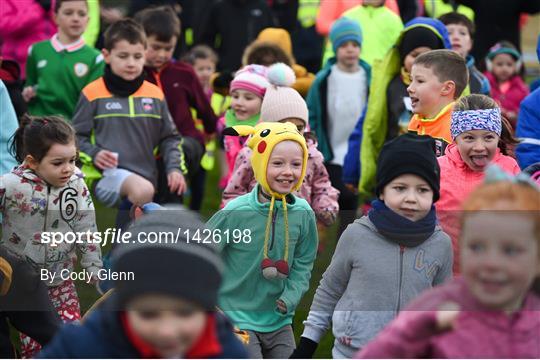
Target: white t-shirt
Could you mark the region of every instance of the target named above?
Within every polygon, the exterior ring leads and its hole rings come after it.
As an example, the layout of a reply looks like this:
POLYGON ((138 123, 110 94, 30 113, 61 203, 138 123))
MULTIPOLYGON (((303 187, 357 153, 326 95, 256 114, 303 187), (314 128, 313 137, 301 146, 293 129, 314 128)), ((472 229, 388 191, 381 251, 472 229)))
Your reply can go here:
POLYGON ((348 147, 348 139, 354 128, 366 104, 367 98, 367 74, 361 66, 358 71, 353 73, 343 72, 336 64, 332 66, 331 72, 328 78, 327 93, 328 136, 334 157, 331 163, 343 166, 344 160, 348 147))

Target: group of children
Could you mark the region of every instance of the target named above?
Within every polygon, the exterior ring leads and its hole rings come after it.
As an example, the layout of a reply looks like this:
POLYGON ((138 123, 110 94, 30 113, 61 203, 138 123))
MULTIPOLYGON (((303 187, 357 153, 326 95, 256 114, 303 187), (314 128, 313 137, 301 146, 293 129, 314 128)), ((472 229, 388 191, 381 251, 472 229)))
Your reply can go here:
MULTIPOLYGON (((23 116, 10 144, 18 166, 0 178, 0 204, 3 247, 40 273, 72 273, 79 252, 90 282, 96 282, 103 264, 100 247, 89 235, 97 231, 92 198, 119 211, 118 223, 133 234, 182 229, 183 236, 173 244, 135 243, 118 245, 110 252, 114 271, 134 273, 133 278, 116 280, 113 293, 82 322, 78 297, 73 280, 58 277, 48 283, 48 297, 37 291, 32 295, 51 305, 66 323, 54 338, 35 336, 45 346, 40 357, 143 357, 310 358, 330 326, 334 336, 333 357, 539 357, 536 342, 540 320, 530 315, 540 304, 532 284, 540 274, 540 188, 521 171, 511 155, 517 141, 513 135, 518 94, 524 87, 518 78, 520 54, 506 43, 497 44, 490 53, 489 86, 500 94, 501 105, 487 96, 488 84, 469 56, 474 30, 467 18, 452 14, 438 20, 418 17, 405 25, 392 49, 373 68, 361 59, 363 39, 360 25, 345 17, 334 22, 329 35, 334 55, 316 76, 305 99, 294 87, 298 80, 294 70, 283 62, 271 65, 248 64, 237 72, 230 83, 230 108, 222 112, 226 97, 216 98, 208 85, 217 59, 210 49, 198 47, 186 58, 191 65, 171 60, 180 33, 177 17, 166 8, 145 9, 134 18, 117 21, 107 29, 102 54, 85 45, 80 38, 88 20, 86 0, 56 1, 58 32, 52 39, 32 46, 27 65, 27 86, 22 93, 34 116, 23 116), (203 199, 204 158, 212 155, 207 145, 219 139, 203 136, 194 117, 209 136, 218 128, 223 141, 228 171, 221 209, 204 225, 192 212, 174 206, 152 211, 130 224, 125 211, 151 202, 179 203, 189 181, 195 210, 203 199), (340 216, 338 245, 317 289, 298 345, 291 327, 295 311, 309 284, 319 240, 317 222, 330 226, 340 216), (52 246, 41 240, 48 231, 88 234, 81 243, 52 246), (220 236, 214 247, 188 235, 204 229, 220 236), (357 218, 358 196, 373 195, 369 213, 357 218), (83 172, 76 165, 79 155, 83 172)), ((0 257, 2 294, 16 286, 14 261, 0 257)), ((23 356, 35 356, 41 346, 25 334, 20 336, 23 356)))

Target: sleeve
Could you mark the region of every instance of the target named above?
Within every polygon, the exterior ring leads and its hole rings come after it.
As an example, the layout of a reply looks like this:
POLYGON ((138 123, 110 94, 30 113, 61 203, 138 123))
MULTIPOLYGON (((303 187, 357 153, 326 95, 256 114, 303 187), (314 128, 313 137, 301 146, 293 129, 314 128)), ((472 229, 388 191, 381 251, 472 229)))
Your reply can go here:
POLYGON ((239 152, 235 162, 234 169, 223 193, 222 200, 222 205, 225 206, 230 201, 239 196, 246 194, 251 190, 250 185, 254 176, 249 157, 251 153, 249 148, 245 147, 239 152))
POLYGON ((436 324, 436 311, 402 311, 395 320, 385 327, 379 335, 365 346, 360 352, 355 355, 356 358, 421 358, 429 356, 430 344, 431 336, 437 333, 436 324))
POLYGON ((537 105, 540 105, 540 91, 536 91, 529 96, 534 98, 526 98, 521 104, 517 122, 516 135, 521 142, 516 149, 516 156, 521 168, 525 168, 530 165, 536 162, 540 159, 540 112, 539 107, 531 106, 535 99, 537 105))
POLYGON ((319 34, 323 36, 328 36, 331 26, 335 20, 339 17, 338 10, 338 1, 334 0, 321 0, 319 10, 317 14, 316 23, 316 29, 319 34))
POLYGON ((362 134, 362 129, 365 116, 366 112, 366 109, 364 109, 363 113, 358 120, 356 125, 348 140, 348 148, 347 152, 345 156, 343 170, 343 182, 347 184, 353 184, 357 185, 359 183, 360 175, 360 157, 362 134))
POLYGON ((318 237, 315 217, 312 209, 305 209, 301 216, 305 216, 304 226, 301 237, 294 250, 294 255, 292 263, 290 266, 290 272, 285 284, 285 289, 279 298, 285 302, 289 313, 293 313, 299 303, 302 296, 309 287, 309 281, 315 258, 318 245, 318 237))
POLYGON ((444 234, 444 244, 445 248, 444 253, 444 258, 440 268, 438 272, 435 276, 433 282, 433 287, 441 284, 452 278, 453 256, 453 252, 452 245, 450 237, 446 234, 444 234))
POLYGON ((216 130, 217 117, 215 115, 210 103, 207 98, 201 85, 197 78, 195 73, 191 70, 191 83, 190 102, 190 106, 196 109, 197 113, 197 117, 202 120, 205 132, 208 134, 214 133, 216 130))
POLYGON ((309 124, 311 131, 315 132, 316 136, 321 136, 321 134, 318 134, 318 122, 320 110, 319 112, 319 106, 318 102, 319 102, 318 96, 319 88, 319 82, 317 76, 311 87, 309 91, 306 99, 306 103, 308 108, 308 116, 309 124))
POLYGON ((87 78, 87 84, 95 80, 104 75, 105 62, 102 54, 98 54, 95 58, 95 59, 90 69, 90 71, 87 78))
POLYGON ((339 191, 332 186, 328 173, 324 165, 322 156, 319 156, 313 159, 313 167, 314 167, 311 187, 312 187, 311 201, 310 202, 313 209, 318 218, 327 226, 329 226, 334 222, 339 210, 338 197, 339 199, 339 191), (334 215, 330 222, 323 220, 319 215, 325 212, 330 212, 334 215))
POLYGON ((102 149, 92 143, 91 139, 94 128, 95 104, 89 101, 83 92, 80 97, 72 119, 72 124, 76 132, 78 143, 80 150, 88 155, 93 159, 96 155, 102 149))
POLYGON ((28 54, 26 62, 26 77, 25 86, 33 86, 37 84, 37 69, 34 56, 34 45, 30 46, 28 50, 28 54))
POLYGON ((94 234, 98 231, 96 222, 94 205, 89 191, 82 177, 79 182, 78 211, 77 221, 75 223, 74 230, 78 233, 87 233, 87 236, 83 237, 83 242, 76 245, 81 254, 81 264, 83 268, 92 273, 97 274, 97 271, 103 267, 102 257, 100 243, 92 234, 94 234))
POLYGON ((346 289, 349 282, 352 266, 352 260, 351 256, 359 249, 353 249, 355 238, 352 233, 351 227, 348 227, 340 238, 330 264, 325 272, 315 293, 311 307, 307 319, 304 323, 304 331, 302 336, 318 343, 324 335, 331 325, 331 321, 336 305, 341 298, 346 289))
POLYGON ((181 137, 177 131, 166 104, 165 99, 161 103, 162 124, 161 128, 159 149, 164 158, 165 169, 167 174, 173 171, 178 171, 185 174, 187 167, 183 160, 184 158, 183 151, 181 145, 181 137))
POLYGON ((37 1, 25 0, 19 0, 15 1, 2 1, 2 5, 0 7, 0 33, 9 33, 11 37, 15 38, 15 37, 19 38, 28 33, 32 32, 33 25, 43 20, 44 15, 44 11, 37 1))

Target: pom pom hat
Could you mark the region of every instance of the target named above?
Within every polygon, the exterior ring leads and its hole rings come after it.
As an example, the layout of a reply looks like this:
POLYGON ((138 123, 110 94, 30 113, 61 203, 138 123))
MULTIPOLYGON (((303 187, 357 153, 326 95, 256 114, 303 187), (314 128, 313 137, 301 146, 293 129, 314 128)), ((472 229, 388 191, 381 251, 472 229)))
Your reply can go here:
POLYGON ((302 171, 297 183, 293 187, 291 191, 293 192, 300 188, 305 177, 308 155, 308 151, 305 139, 298 131, 296 127, 292 123, 262 122, 253 127, 244 125, 240 125, 224 129, 223 134, 225 135, 242 136, 251 135, 251 137, 247 142, 247 146, 253 150, 251 160, 255 178, 264 191, 271 195, 270 204, 265 233, 264 246, 264 258, 261 264, 262 275, 267 279, 284 278, 288 276, 289 268, 287 261, 289 240, 286 194, 280 194, 271 189, 267 180, 267 169, 270 157, 275 146, 279 143, 285 141, 293 141, 297 143, 301 146, 303 152, 302 171), (272 218, 276 196, 280 199, 283 207, 285 227, 285 249, 283 259, 275 261, 268 257, 268 247, 272 218))
POLYGON ((308 109, 306 103, 299 93, 291 87, 296 81, 294 71, 288 66, 282 63, 278 63, 271 66, 268 70, 267 77, 270 84, 266 90, 261 107, 261 113, 260 118, 262 122, 278 122, 284 119, 291 118, 297 118, 303 120, 306 125, 308 124, 308 109))
POLYGON ((230 92, 234 91, 239 89, 249 91, 253 93, 262 98, 264 97, 266 90, 269 85, 267 78, 267 67, 260 65, 254 65, 248 65, 243 68, 236 73, 235 76, 230 85, 230 92))

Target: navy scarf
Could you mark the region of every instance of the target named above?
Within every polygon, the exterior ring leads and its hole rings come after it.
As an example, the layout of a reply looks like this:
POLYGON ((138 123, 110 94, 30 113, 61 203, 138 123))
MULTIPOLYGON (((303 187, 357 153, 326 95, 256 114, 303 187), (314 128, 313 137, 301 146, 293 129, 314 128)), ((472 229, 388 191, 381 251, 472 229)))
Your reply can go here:
POLYGON ((435 210, 433 204, 429 213, 421 220, 414 222, 398 214, 387 207, 383 201, 375 199, 372 203, 372 208, 368 214, 370 220, 381 234, 390 240, 406 247, 415 247, 421 244, 433 234, 437 221, 435 210))

